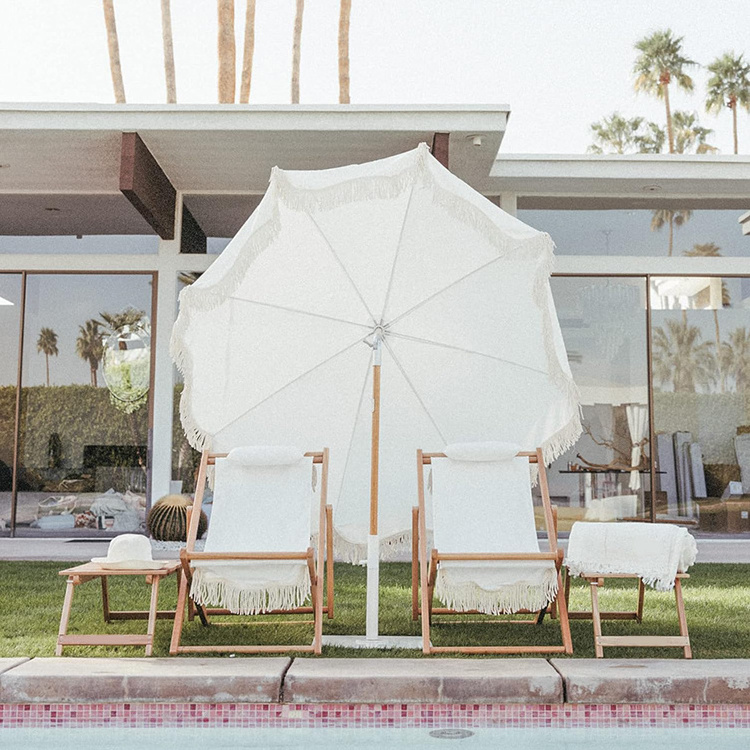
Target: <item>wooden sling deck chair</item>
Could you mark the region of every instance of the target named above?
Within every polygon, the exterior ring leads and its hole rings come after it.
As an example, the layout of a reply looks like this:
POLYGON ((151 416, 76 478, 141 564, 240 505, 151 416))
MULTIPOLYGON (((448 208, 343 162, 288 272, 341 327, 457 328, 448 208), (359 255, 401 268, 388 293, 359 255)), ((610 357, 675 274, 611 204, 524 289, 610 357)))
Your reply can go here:
MULTIPOLYGON (((326 448, 321 451, 303 453, 306 459, 310 459, 311 480, 315 471, 314 465, 319 465, 321 470, 319 495, 320 499, 316 522, 309 527, 318 529, 317 556, 309 541, 306 549, 297 548, 286 550, 241 549, 221 552, 196 551, 195 546, 208 469, 231 454, 205 451, 202 455, 197 482, 196 494, 188 525, 187 545, 180 553, 182 574, 169 654, 204 652, 266 653, 296 651, 320 654, 322 646, 322 621, 324 612, 331 619, 334 612, 333 587, 333 557, 332 506, 327 504, 329 452, 326 448), (196 613, 204 626, 210 625, 210 616, 236 614, 228 609, 203 605, 195 601, 191 590, 197 565, 201 566, 210 561, 218 561, 220 565, 226 561, 265 563, 302 561, 306 563, 309 574, 311 605, 283 609, 263 609, 255 614, 279 615, 313 614, 314 634, 312 645, 180 645, 186 610, 191 621, 196 613), (327 601, 324 607, 323 591, 324 550, 327 557, 326 577, 327 601)), ((266 513, 279 521, 274 525, 283 532, 284 523, 289 521, 282 506, 278 514, 266 513)), ((248 519, 252 511, 253 493, 252 488, 247 489, 248 519)), ((222 498, 215 493, 212 517, 216 517, 216 509, 222 498)), ((237 518, 238 525, 249 520, 237 518)))
MULTIPOLYGON (((550 500, 543 458, 540 449, 534 452, 517 452, 512 460, 527 458, 529 464, 537 464, 544 516, 549 548, 547 552, 502 550, 502 543, 494 544, 495 548, 480 551, 448 552, 433 548, 428 553, 427 540, 424 467, 448 458, 447 453, 427 453, 417 450, 418 488, 418 506, 413 510, 412 565, 412 601, 413 619, 422 618, 423 650, 425 654, 446 653, 482 654, 549 653, 561 653, 572 654, 573 650, 566 603, 561 577, 563 550, 558 548, 556 514, 550 500), (547 563, 554 566, 556 581, 556 593, 549 605, 551 618, 559 618, 563 645, 537 646, 432 646, 430 638, 432 615, 455 614, 487 614, 476 609, 432 607, 437 579, 442 563, 452 564, 459 561, 476 562, 481 561, 513 564, 520 561, 547 563), (419 606, 418 585, 421 592, 421 607, 419 606)), ((526 546, 538 549, 532 504, 531 487, 528 481, 528 495, 521 500, 528 505, 530 527, 525 531, 529 541, 526 546)), ((514 609, 511 614, 534 614, 532 619, 504 621, 510 624, 541 624, 547 605, 538 609, 514 609)), ((470 508, 465 508, 460 522, 470 530, 484 521, 472 516, 470 508)), ((502 517, 503 508, 497 505, 498 516, 502 517)), ((502 493, 502 488, 497 487, 498 501, 502 493)))

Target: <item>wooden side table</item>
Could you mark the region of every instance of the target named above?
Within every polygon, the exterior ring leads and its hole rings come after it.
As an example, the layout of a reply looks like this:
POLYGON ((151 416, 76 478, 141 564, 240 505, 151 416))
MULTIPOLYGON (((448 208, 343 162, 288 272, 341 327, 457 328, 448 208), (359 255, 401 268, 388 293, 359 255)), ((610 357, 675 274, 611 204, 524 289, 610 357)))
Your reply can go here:
MULTIPOLYGON (((90 562, 60 571, 60 575, 67 575, 67 584, 55 654, 61 657, 64 647, 74 645, 145 646, 145 656, 152 656, 156 619, 173 619, 175 614, 173 610, 159 611, 157 607, 160 580, 180 569, 180 561, 165 561, 163 567, 156 569, 123 569, 105 568, 97 563, 90 562), (68 635, 67 631, 75 587, 97 578, 101 579, 103 615, 104 621, 144 619, 148 620, 146 634, 92 634, 68 635), (151 594, 149 611, 111 611, 109 605, 108 576, 144 576, 146 583, 151 586, 151 594)), ((179 577, 182 573, 178 573, 177 581, 179 586, 179 577)))

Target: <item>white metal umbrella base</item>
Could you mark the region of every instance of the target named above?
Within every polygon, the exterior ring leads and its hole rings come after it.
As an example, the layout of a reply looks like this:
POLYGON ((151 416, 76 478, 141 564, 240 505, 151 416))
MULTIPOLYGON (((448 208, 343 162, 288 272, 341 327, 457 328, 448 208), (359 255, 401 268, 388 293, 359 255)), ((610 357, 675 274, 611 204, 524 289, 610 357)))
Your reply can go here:
POLYGON ((422 636, 379 636, 374 639, 368 639, 362 635, 339 636, 333 635, 328 636, 323 636, 323 646, 329 646, 346 648, 367 649, 407 649, 422 650, 423 645, 422 636))

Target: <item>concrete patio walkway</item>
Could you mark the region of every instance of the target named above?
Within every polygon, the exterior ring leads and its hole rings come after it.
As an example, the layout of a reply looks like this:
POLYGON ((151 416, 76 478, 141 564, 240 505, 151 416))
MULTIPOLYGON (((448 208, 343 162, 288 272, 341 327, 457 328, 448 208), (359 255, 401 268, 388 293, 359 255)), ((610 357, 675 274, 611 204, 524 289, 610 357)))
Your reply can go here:
POLYGON ((0 659, 0 703, 241 703, 340 704, 363 703, 397 704, 750 704, 750 660, 695 660, 550 659, 532 658, 471 660, 457 659, 343 659, 270 657, 266 658, 68 658, 0 659))

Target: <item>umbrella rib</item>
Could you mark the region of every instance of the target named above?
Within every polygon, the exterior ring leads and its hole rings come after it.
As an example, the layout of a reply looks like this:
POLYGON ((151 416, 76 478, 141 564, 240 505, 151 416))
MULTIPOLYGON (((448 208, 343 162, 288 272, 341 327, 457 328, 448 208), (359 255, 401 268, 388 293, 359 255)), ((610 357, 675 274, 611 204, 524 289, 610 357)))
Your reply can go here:
POLYGON ((435 292, 434 293, 385 324, 387 326, 393 325, 419 308, 432 300, 439 295, 459 284, 475 274, 485 269, 489 266, 505 258, 502 254, 478 267, 456 280, 452 282, 447 286, 435 292))
POLYGON ((389 331, 387 336, 416 342, 482 357, 524 369, 536 373, 544 375, 550 375, 547 371, 493 355, 478 351, 472 350, 457 346, 419 337, 389 331))
POLYGON ((235 297, 231 295, 230 299, 234 301, 257 305, 293 313, 351 325, 371 330, 371 326, 369 325, 348 320, 326 315, 280 305, 235 297))
POLYGON ((381 325, 383 324, 387 310, 389 301, 397 263, 399 256, 405 227, 408 217, 414 191, 414 185, 412 185, 406 207, 402 224, 400 230, 393 262, 391 270, 387 289, 383 306, 383 314, 381 320, 381 325))
POLYGON ((348 351, 363 341, 367 337, 362 337, 353 342, 316 365, 312 368, 302 373, 285 384, 272 393, 267 396, 260 401, 239 414, 233 419, 221 427, 221 431, 232 425, 260 406, 303 378, 309 375, 334 359, 348 351))
POLYGON ((373 325, 377 325, 375 318, 355 283, 327 237, 323 232, 313 216, 309 212, 307 214, 311 221, 330 250, 334 258, 349 281, 351 286, 360 300, 366 311, 372 321, 373 325))
POLYGON ((408 385, 430 421, 440 437, 443 444, 447 443, 445 437, 422 399, 416 389, 403 366, 396 356, 386 338, 383 341, 390 354, 408 385))

